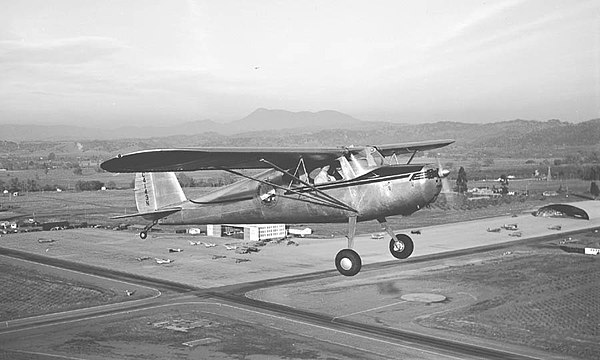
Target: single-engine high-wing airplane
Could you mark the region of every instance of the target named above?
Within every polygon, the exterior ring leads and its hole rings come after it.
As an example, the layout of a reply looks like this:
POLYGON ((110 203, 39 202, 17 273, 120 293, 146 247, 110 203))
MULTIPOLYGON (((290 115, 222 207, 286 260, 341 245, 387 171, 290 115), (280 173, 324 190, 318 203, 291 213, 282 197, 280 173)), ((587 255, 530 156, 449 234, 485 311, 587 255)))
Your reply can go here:
POLYGON ((390 236, 389 250, 394 257, 401 259, 409 257, 413 251, 413 242, 408 235, 394 233, 386 220, 386 216, 409 215, 435 201, 442 188, 442 180, 449 172, 433 165, 412 164, 416 152, 450 145, 454 140, 436 140, 391 145, 330 148, 198 148, 146 150, 118 156, 100 164, 105 171, 121 173, 136 173, 134 191, 138 213, 115 217, 120 218, 139 216, 151 222, 139 235, 144 240, 149 229, 158 223, 178 225, 189 224, 210 224, 313 223, 348 222, 348 248, 339 251, 335 259, 336 268, 342 275, 353 276, 361 270, 362 259, 353 249, 357 221, 377 220, 390 236), (174 173, 175 171, 222 170, 239 176, 243 179, 195 199, 187 199, 174 173), (241 173, 238 169, 268 169, 252 176, 241 173), (412 154, 406 164, 400 164, 397 155, 412 154))

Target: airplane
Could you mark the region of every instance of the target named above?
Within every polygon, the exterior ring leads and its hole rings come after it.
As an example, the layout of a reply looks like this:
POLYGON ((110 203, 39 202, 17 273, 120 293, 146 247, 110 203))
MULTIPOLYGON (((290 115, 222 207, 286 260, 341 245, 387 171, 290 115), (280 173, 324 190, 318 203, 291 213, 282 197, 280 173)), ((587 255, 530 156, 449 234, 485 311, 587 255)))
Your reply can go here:
POLYGON ((292 223, 348 223, 347 248, 339 251, 335 258, 336 269, 344 276, 353 276, 362 268, 362 258, 353 248, 357 222, 376 220, 391 238, 389 245, 390 254, 399 259, 409 258, 413 251, 413 240, 407 235, 393 232, 385 217, 399 215, 407 216, 433 203, 442 189, 442 179, 448 176, 449 171, 431 164, 412 164, 416 152, 440 148, 452 144, 455 140, 432 140, 388 145, 311 148, 191 148, 144 150, 117 156, 102 163, 100 168, 113 173, 136 173, 134 192, 138 213, 113 217, 120 218, 141 217, 151 222, 139 234, 141 239, 146 239, 148 231, 158 223, 175 225, 292 223), (222 169, 243 179, 195 199, 187 199, 174 172, 222 169), (400 163, 399 155, 411 155, 406 163, 400 163), (238 170, 263 170, 253 175, 238 170))
POLYGON ((312 229, 308 228, 301 229, 289 228, 288 230, 288 234, 290 235, 299 236, 303 238, 304 237, 312 234, 312 229))
POLYGON ((515 231, 513 230, 518 230, 518 225, 516 224, 505 224, 501 226, 503 227, 502 228, 506 230, 515 231))
POLYGON ((170 259, 155 258, 156 263, 159 264, 169 264, 174 262, 174 260, 170 259))

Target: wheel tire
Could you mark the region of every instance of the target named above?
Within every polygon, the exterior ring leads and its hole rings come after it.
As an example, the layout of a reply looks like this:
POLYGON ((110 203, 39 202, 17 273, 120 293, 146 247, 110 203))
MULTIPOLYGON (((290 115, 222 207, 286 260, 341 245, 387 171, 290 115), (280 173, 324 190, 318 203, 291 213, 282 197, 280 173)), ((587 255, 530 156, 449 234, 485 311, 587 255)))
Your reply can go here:
POLYGON ((403 248, 398 248, 394 239, 390 239, 389 247, 390 253, 396 258, 401 259, 405 259, 409 257, 413 252, 414 246, 412 239, 408 236, 404 234, 396 234, 397 238, 403 246, 403 248))
POLYGON ((142 240, 145 240, 147 237, 147 232, 145 231, 141 231, 139 235, 142 240))
POLYGON ((337 269, 342 275, 347 276, 353 276, 357 274, 360 270, 362 266, 362 261, 360 256, 354 250, 350 249, 344 249, 339 251, 335 259, 335 264, 337 269))

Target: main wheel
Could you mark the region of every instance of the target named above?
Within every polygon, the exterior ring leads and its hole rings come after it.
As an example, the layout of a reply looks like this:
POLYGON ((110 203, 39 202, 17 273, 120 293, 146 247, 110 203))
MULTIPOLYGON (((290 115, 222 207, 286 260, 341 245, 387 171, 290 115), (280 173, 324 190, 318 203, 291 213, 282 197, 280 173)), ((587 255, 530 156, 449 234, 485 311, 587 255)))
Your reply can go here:
POLYGON ((141 231, 139 235, 142 240, 145 240, 147 237, 147 232, 145 231, 141 231))
POLYGON ((391 238, 389 245, 390 253, 396 258, 401 259, 405 259, 409 257, 413 252, 414 246, 412 239, 408 236, 404 234, 396 234, 397 241, 391 238))
POLYGON ((347 276, 353 276, 357 274, 360 270, 362 265, 362 261, 360 256, 354 250, 350 249, 344 249, 339 251, 335 259, 335 264, 337 269, 342 275, 347 276))

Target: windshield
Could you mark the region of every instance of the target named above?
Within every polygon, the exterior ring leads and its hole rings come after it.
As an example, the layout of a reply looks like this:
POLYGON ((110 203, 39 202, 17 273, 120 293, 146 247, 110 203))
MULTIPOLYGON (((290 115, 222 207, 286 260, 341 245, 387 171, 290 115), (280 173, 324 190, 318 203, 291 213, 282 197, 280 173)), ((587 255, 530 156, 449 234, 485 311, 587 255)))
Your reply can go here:
POLYGON ((384 165, 385 161, 384 157, 373 147, 365 147, 365 148, 356 153, 352 153, 348 159, 355 176, 359 176, 369 171, 370 169, 384 165))

